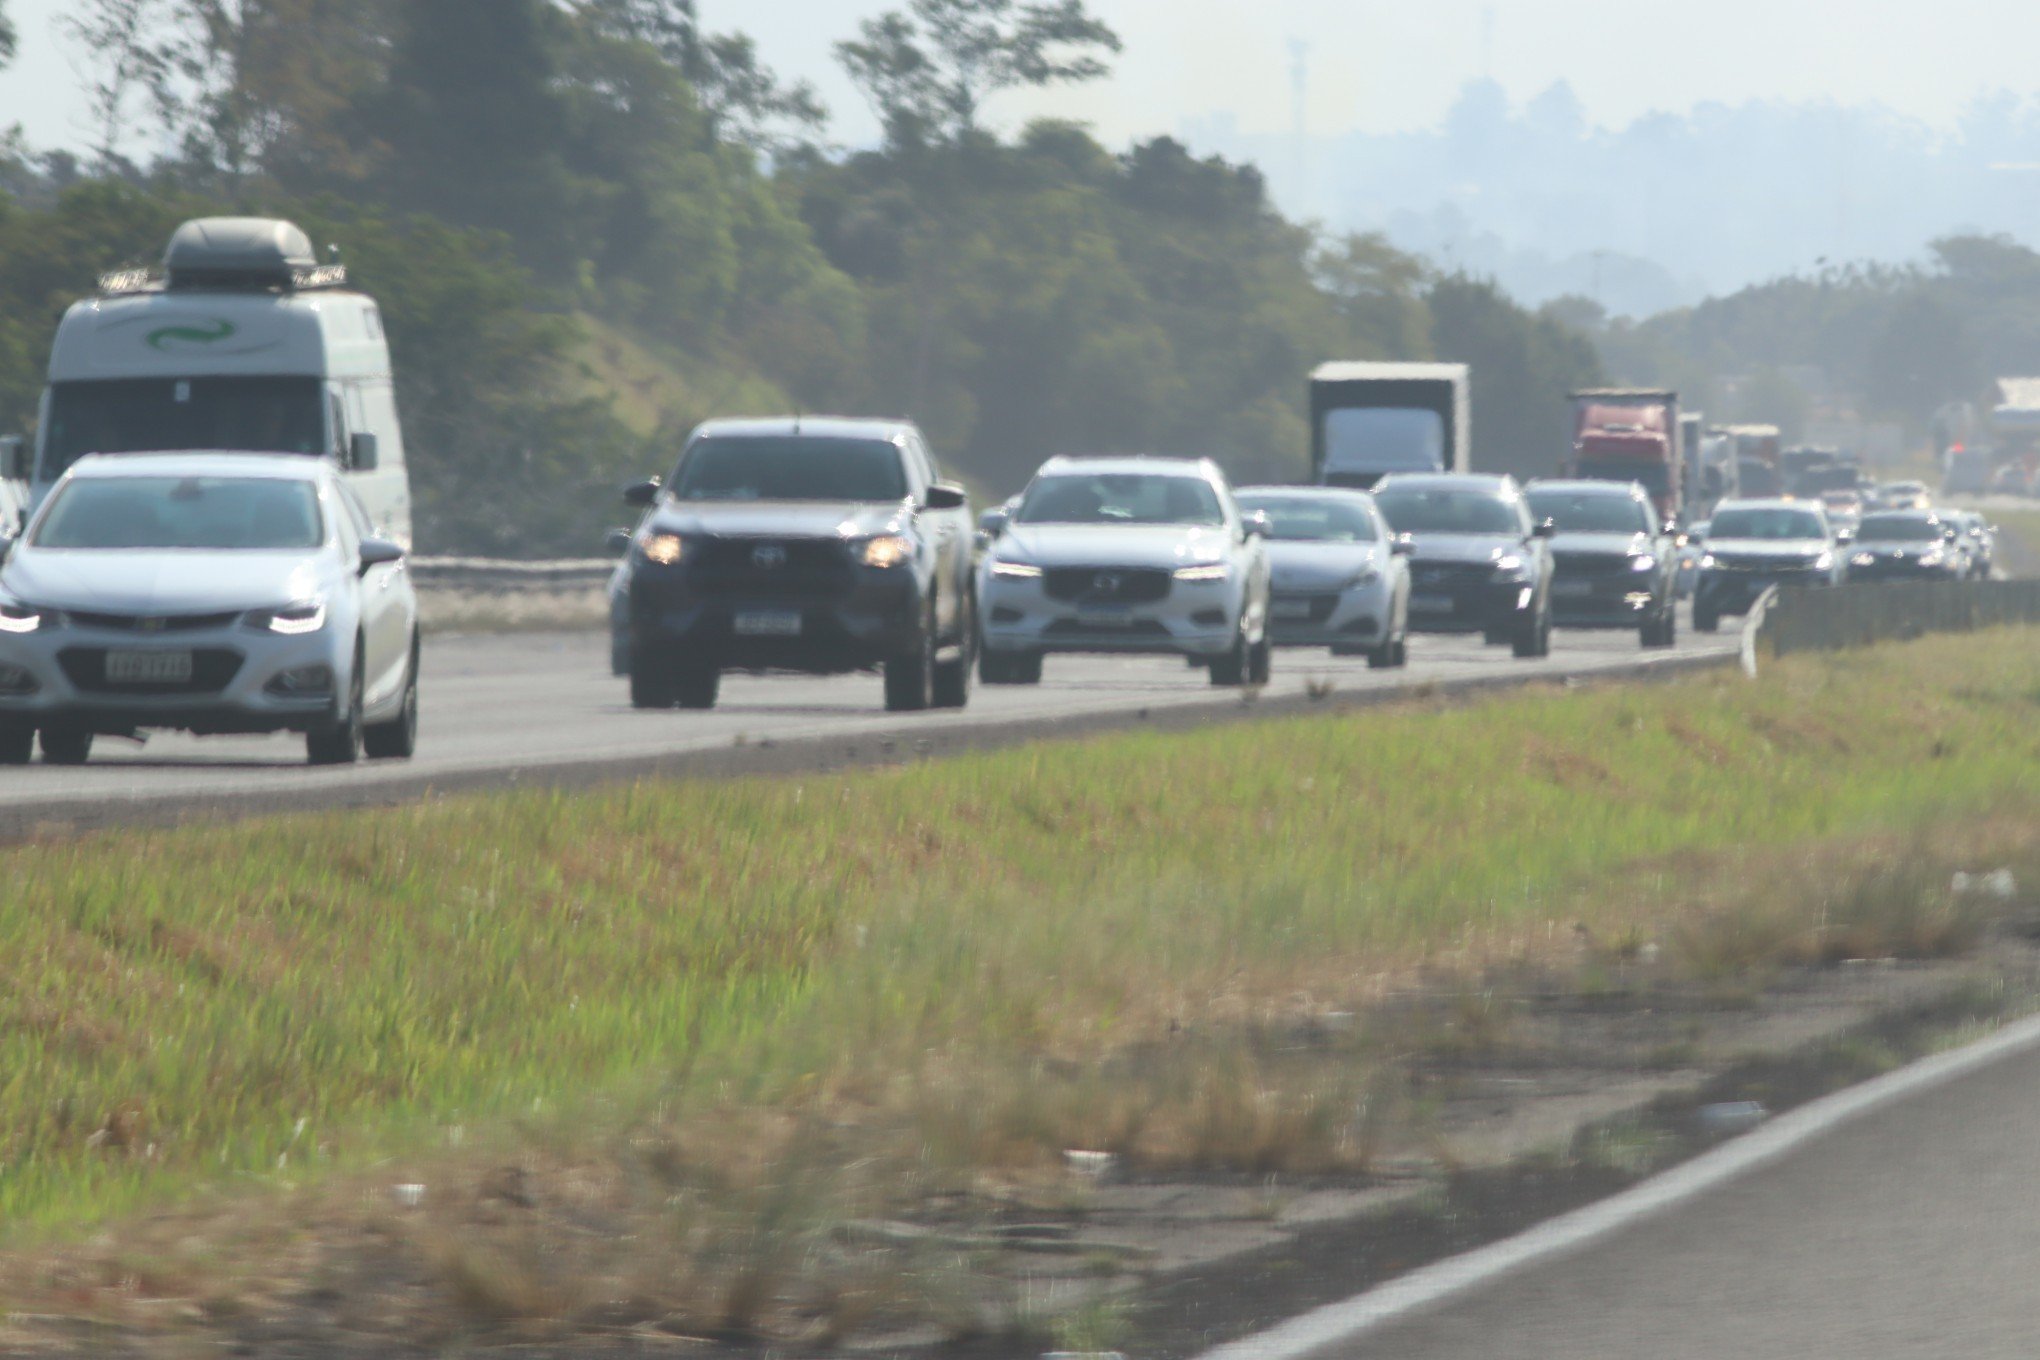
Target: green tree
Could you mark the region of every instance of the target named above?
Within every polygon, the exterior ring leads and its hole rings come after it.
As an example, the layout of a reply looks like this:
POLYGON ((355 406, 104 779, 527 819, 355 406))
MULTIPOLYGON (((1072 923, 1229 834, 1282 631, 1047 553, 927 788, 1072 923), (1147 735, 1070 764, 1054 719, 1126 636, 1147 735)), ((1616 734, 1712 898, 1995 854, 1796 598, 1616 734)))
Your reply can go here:
POLYGON ((1512 301, 1491 281, 1455 274, 1438 281, 1430 291, 1429 300, 1438 358, 1471 365, 1473 458, 1475 470, 1527 477, 1557 475, 1567 457, 1571 436, 1568 392, 1605 383, 1605 374, 1592 342, 1548 315, 1535 314, 1512 301))
POLYGON ((18 36, 16 28, 7 12, 5 0, 0 0, 0 70, 12 64, 18 49, 18 36))

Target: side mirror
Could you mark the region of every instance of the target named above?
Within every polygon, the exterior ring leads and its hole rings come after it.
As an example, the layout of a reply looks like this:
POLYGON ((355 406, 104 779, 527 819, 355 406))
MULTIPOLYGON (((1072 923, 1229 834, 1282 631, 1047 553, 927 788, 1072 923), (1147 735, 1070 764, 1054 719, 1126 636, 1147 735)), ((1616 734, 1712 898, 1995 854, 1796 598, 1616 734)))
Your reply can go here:
POLYGON ((629 507, 643 509, 651 508, 656 502, 663 485, 658 478, 654 478, 628 486, 623 493, 624 503, 629 507))
POLYGON ((627 556, 631 548, 633 537, 632 531, 626 528, 614 528, 605 537, 605 545, 608 552, 613 556, 620 558, 627 556))
POLYGON ((1415 543, 1413 537, 1408 534, 1398 534, 1393 536, 1390 541, 1390 548, 1392 556, 1407 557, 1414 555, 1415 543))
POLYGON ((33 479, 33 452, 23 435, 0 437, 0 479, 25 482, 33 479))
POLYGON ((1844 527, 1836 531, 1835 536, 1837 543, 1843 545, 1853 544, 1857 537, 1856 530, 1844 527))
POLYGON ((406 555, 404 549, 394 542, 376 537, 362 539, 360 547, 359 574, 364 575, 375 567, 401 562, 406 555))
POLYGON ((935 482, 928 489, 923 502, 923 508, 935 511, 954 511, 968 509, 968 496, 964 488, 953 483, 935 482))
POLYGON ((1555 537, 1557 533, 1557 526, 1555 520, 1545 519, 1534 526, 1531 535, 1532 539, 1541 539, 1548 540, 1555 537))
POLYGON ((1272 523, 1265 511, 1257 510, 1244 514, 1242 522, 1243 534, 1249 538, 1266 538, 1272 535, 1272 523))
POLYGON ((1004 533, 1010 522, 1010 512, 1002 507, 985 511, 978 519, 979 531, 990 540, 995 540, 1004 533))
POLYGON ((349 468, 360 473, 374 471, 379 467, 379 437, 371 433, 357 433, 351 436, 349 451, 349 468))

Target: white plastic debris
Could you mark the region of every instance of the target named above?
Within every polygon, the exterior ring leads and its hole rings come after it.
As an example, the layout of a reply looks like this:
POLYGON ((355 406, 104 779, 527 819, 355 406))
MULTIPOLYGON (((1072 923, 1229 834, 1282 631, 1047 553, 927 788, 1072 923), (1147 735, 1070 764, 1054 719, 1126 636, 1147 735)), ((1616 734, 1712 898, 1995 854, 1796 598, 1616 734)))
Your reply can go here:
POLYGON ((425 1185, 417 1183, 406 1183, 393 1186, 393 1196, 400 1207, 411 1209, 421 1207, 426 1191, 425 1185))
POLYGON ((1951 887, 1955 895, 1979 895, 2002 901, 2012 899, 2017 894, 2017 884, 2015 876, 2009 868, 2000 868, 1987 873, 1973 874, 1966 872, 1958 872, 1954 875, 1951 887))
POLYGON ((1745 1133, 1761 1124, 1770 1116, 1764 1105, 1754 1101, 1739 1101, 1712 1104, 1701 1107, 1698 1112, 1698 1119, 1703 1129, 1711 1135, 1727 1137, 1745 1133))
POLYGON ((1066 1150, 1064 1154, 1066 1163, 1072 1172, 1091 1180, 1101 1179, 1111 1171, 1116 1161, 1114 1154, 1108 1152, 1087 1150, 1066 1150))

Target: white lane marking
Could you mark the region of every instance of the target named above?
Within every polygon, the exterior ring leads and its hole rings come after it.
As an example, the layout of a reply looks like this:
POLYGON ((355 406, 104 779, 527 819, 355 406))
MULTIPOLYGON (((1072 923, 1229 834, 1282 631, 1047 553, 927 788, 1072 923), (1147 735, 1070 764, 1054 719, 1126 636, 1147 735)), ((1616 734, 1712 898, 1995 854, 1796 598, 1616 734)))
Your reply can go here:
POLYGON ((1335 1346, 1349 1346, 1370 1333, 1495 1283, 1506 1275, 1563 1258, 1778 1161, 1856 1119, 2040 1045, 2040 1015, 1967 1047, 1931 1057, 1885 1076, 1813 1102, 1621 1194, 1560 1217, 1511 1238, 1416 1271, 1344 1301, 1325 1306, 1269 1330, 1204 1352, 1197 1360, 1303 1360, 1335 1346))

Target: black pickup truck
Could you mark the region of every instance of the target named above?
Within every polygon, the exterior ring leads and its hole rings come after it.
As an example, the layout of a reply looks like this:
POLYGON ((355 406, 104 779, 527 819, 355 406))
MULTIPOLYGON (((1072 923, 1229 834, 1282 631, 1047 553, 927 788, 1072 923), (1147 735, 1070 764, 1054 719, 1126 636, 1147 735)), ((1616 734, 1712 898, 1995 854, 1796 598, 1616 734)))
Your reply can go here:
POLYGON ((964 489, 939 479, 924 439, 911 423, 866 420, 789 418, 709 422, 691 435, 670 483, 642 482, 626 491, 626 503, 647 510, 637 530, 611 536, 626 558, 611 584, 615 655, 637 708, 713 708, 724 671, 829 674, 880 669, 889 711, 963 707, 968 700, 977 642, 972 580, 973 525, 964 489))

